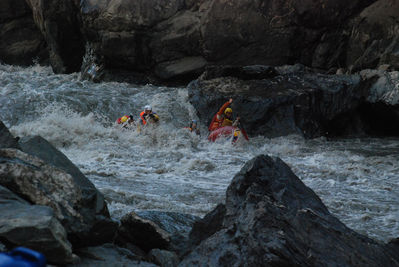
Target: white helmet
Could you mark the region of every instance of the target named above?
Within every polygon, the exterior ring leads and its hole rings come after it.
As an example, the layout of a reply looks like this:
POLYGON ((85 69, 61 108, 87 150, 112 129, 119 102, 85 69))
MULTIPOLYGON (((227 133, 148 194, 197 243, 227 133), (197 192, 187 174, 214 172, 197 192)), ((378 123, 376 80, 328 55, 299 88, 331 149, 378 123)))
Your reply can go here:
POLYGON ((147 110, 152 111, 152 107, 150 105, 146 105, 144 108, 145 112, 147 110))

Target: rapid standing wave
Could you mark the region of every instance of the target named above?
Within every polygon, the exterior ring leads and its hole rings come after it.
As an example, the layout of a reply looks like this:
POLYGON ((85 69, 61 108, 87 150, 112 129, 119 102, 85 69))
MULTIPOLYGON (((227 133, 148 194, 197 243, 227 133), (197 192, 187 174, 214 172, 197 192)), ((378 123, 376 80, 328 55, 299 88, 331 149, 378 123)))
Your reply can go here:
POLYGON ((33 66, 28 68, 0 65, 0 119, 9 127, 13 134, 18 136, 41 135, 64 153, 74 162, 105 196, 112 216, 117 219, 132 210, 157 210, 181 212, 203 216, 219 203, 224 201, 226 188, 245 162, 259 154, 278 156, 284 160, 304 183, 315 191, 333 214, 352 229, 383 242, 396 237, 399 229, 399 149, 399 139, 387 138, 348 139, 328 141, 324 138, 306 140, 298 136, 288 136, 271 139, 259 136, 252 138, 249 143, 240 143, 232 147, 228 141, 208 142, 206 125, 201 125, 201 137, 183 129, 191 119, 197 119, 194 108, 188 103, 188 94, 185 88, 158 87, 151 85, 141 86, 123 83, 96 83, 81 81, 78 74, 54 75, 49 67, 33 66), (132 113, 137 121, 140 112, 145 104, 150 104, 161 118, 160 126, 146 134, 117 127, 114 122, 119 116, 132 113))

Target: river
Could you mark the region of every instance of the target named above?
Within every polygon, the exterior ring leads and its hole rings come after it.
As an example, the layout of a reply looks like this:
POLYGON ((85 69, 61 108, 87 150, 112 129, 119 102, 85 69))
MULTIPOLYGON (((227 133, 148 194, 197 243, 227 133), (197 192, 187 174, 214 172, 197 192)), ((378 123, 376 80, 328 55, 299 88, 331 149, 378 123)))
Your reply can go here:
POLYGON ((206 138, 206 125, 201 124, 201 137, 189 132, 184 128, 191 119, 197 119, 194 108, 188 101, 187 89, 111 82, 95 83, 80 80, 79 74, 55 75, 49 67, 36 66, 24 67, 0 65, 0 118, 15 136, 41 135, 65 154, 95 185, 105 195, 112 217, 118 219, 129 211, 150 210, 173 211, 203 216, 219 203, 224 201, 227 186, 246 161, 261 153, 281 157, 302 181, 316 192, 330 211, 349 227, 378 241, 385 242, 399 236, 399 138, 379 138, 329 140, 322 138, 306 140, 299 136, 286 136, 272 139, 260 136, 251 138, 249 142, 240 142, 233 147, 228 141, 209 143, 206 138), (116 126, 114 122, 119 116, 132 113, 137 121, 138 115, 148 103, 161 118, 161 124, 153 131, 144 134, 134 130, 126 130, 116 126))

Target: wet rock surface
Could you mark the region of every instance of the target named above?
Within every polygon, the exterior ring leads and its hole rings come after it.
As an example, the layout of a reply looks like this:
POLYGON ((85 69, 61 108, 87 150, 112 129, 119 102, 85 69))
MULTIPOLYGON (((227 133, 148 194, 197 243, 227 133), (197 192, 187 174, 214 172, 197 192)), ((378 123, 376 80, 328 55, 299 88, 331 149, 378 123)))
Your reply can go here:
POLYGON ((398 266, 398 256, 393 255, 398 246, 391 243, 389 248, 355 232, 348 228, 336 218, 332 216, 316 194, 301 182, 284 162, 277 158, 260 155, 249 161, 245 165, 232 181, 226 192, 225 214, 218 230, 199 244, 183 259, 179 266, 311 266, 374 266, 387 265, 398 266))

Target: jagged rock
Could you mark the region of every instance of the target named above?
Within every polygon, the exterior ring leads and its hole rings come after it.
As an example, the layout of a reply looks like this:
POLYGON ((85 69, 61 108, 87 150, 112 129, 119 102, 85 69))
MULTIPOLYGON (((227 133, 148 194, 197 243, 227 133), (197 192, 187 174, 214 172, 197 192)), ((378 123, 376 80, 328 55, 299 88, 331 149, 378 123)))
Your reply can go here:
POLYGON ((118 230, 117 242, 122 245, 130 242, 131 243, 138 246, 145 251, 148 252, 152 249, 156 248, 163 249, 167 249, 171 241, 171 237, 169 233, 160 228, 158 225, 151 221, 140 217, 133 212, 131 212, 122 217, 120 226, 118 230))
POLYGON ((36 59, 40 62, 42 62, 48 58, 48 54, 46 44, 42 35, 33 20, 32 11, 26 3, 25 0, 2 0, 0 3, 0 61, 7 64, 28 65, 33 64, 36 59))
MULTIPOLYGON (((54 211, 56 218, 60 221, 67 231, 69 240, 75 245, 79 245, 80 241, 84 244, 84 238, 90 235, 92 228, 99 221, 96 217, 96 205, 95 198, 88 199, 86 194, 74 177, 62 170, 47 164, 38 158, 27 154, 15 149, 0 149, 0 184, 32 203, 51 207, 54 211)), ((88 240, 91 242, 96 242, 96 240, 88 240)), ((97 194, 93 191, 93 195, 97 194)))
POLYGON ((84 175, 65 155, 53 146, 46 140, 39 136, 23 137, 19 142, 22 151, 29 154, 37 157, 41 159, 45 162, 64 171, 72 176, 74 183, 78 186, 81 193, 80 199, 80 212, 83 216, 92 220, 90 234, 90 238, 87 234, 80 233, 77 235, 70 236, 71 241, 75 244, 79 243, 81 245, 95 245, 111 241, 113 238, 118 224, 110 219, 108 209, 103 196, 95 187, 92 182, 87 179, 84 175))
POLYGON ((151 261, 158 265, 162 267, 174 267, 178 266, 179 260, 178 256, 173 252, 165 250, 156 249, 152 249, 149 253, 149 257, 151 261))
POLYGON ((18 143, 18 139, 13 137, 12 135, 2 121, 0 121, 0 148, 14 148, 19 149, 20 147, 18 143))
POLYGON ((60 223, 56 218, 52 209, 46 206, 32 205, 20 198, 4 187, 0 185, 0 240, 12 246, 25 246, 38 251, 44 254, 48 262, 55 264, 64 264, 72 262, 72 248, 67 239, 67 233, 60 223))
POLYGON ((211 236, 203 241, 188 254, 178 266, 367 266, 397 266, 399 258, 394 249, 378 243, 348 228, 329 212, 316 194, 302 183, 284 162, 277 158, 260 155, 246 163, 239 173, 234 177, 226 192, 226 211, 221 228, 211 236))

